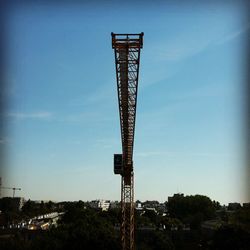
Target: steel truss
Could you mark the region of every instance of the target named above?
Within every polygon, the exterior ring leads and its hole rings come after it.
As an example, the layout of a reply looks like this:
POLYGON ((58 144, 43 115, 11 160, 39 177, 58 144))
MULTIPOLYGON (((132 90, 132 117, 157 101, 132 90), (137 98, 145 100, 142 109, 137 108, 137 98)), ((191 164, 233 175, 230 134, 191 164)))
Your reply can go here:
POLYGON ((118 98, 120 118, 123 162, 123 168, 121 180, 121 209, 122 215, 121 232, 122 250, 134 250, 135 247, 134 242, 134 184, 133 161, 133 152, 136 111, 137 95, 140 55, 140 50, 143 45, 143 33, 137 34, 116 34, 112 33, 112 47, 115 53, 116 73, 118 98))

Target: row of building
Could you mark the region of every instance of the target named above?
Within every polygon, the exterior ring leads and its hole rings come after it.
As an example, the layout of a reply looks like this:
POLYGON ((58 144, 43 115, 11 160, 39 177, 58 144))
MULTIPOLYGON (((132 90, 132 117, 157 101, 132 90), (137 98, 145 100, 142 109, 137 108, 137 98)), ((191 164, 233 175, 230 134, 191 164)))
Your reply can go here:
MULTIPOLYGON (((98 199, 99 200, 94 200, 86 203, 92 208, 99 209, 100 209, 103 211, 107 211, 110 209, 120 208, 120 202, 116 201, 114 201, 98 199)), ((157 201, 149 201, 143 202, 137 201, 136 200, 135 205, 136 210, 151 209, 153 209, 159 211, 159 210, 164 211, 166 210, 166 206, 165 203, 160 203, 157 201)))
MULTIPOLYGON (((100 199, 96 199, 98 200, 94 200, 87 202, 86 203, 91 207, 97 209, 101 209, 102 211, 106 211, 110 209, 120 208, 120 203, 119 201, 115 201, 100 199)), ((154 209, 158 211, 166 212, 166 203, 161 203, 155 200, 142 202, 138 200, 135 202, 135 206, 136 210, 150 209, 154 209)), ((241 205, 242 204, 234 202, 236 203, 229 203, 228 206, 221 206, 226 210, 227 210, 231 211, 236 210, 242 207, 244 208, 248 208, 250 207, 250 203, 244 203, 241 205)), ((26 201, 23 197, 16 197, 14 198, 10 198, 12 201, 12 205, 14 205, 20 212, 26 201)), ((168 198, 171 199, 171 197, 168 198)))
MULTIPOLYGON (((103 211, 107 211, 110 209, 120 208, 120 202, 116 201, 112 201, 108 200, 97 199, 86 203, 91 207, 96 209, 100 209, 103 211)), ((137 200, 135 203, 135 208, 136 210, 153 209, 156 211, 167 212, 167 208, 166 203, 161 203, 157 201, 149 201, 141 202, 137 200)), ((228 206, 222 206, 221 208, 225 210, 232 211, 242 208, 248 208, 250 207, 250 203, 243 203, 242 205, 239 203, 229 203, 228 206)))

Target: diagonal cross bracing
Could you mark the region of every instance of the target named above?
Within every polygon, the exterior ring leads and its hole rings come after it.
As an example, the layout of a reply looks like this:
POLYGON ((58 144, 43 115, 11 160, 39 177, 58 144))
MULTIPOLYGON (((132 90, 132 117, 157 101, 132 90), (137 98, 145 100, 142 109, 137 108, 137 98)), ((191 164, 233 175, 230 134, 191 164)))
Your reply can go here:
POLYGON ((140 56, 140 50, 142 47, 142 38, 143 34, 113 34, 112 39, 112 47, 114 48, 115 52, 116 70, 117 82, 118 98, 120 115, 121 131, 122 144, 123 154, 123 160, 126 162, 124 171, 129 172, 133 171, 132 161, 133 155, 134 135, 135 125, 136 109, 137 93, 138 79, 140 56))

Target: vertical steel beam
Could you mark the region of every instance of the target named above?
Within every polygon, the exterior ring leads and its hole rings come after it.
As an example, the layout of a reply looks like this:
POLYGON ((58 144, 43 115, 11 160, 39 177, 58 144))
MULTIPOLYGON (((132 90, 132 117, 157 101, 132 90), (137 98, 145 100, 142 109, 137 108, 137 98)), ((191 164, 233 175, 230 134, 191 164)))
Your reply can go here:
POLYGON ((122 185, 121 190, 121 206, 122 214, 121 231, 121 235, 122 249, 127 250, 133 250, 135 249, 134 242, 134 177, 132 172, 131 175, 130 185, 126 185, 125 183, 125 179, 122 175, 121 181, 122 185))

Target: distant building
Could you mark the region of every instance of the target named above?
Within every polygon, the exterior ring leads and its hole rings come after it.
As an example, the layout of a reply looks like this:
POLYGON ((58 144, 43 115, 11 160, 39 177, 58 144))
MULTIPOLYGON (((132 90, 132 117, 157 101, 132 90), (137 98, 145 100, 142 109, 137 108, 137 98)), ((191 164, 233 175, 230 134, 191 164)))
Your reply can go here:
POLYGON ((246 203, 243 203, 243 208, 250 208, 250 202, 246 203))
POLYGON ((241 209, 241 204, 239 203, 234 202, 236 203, 229 203, 228 206, 228 210, 234 211, 239 209, 240 207, 241 209))
POLYGON ((159 204, 159 202, 155 200, 151 201, 148 201, 148 200, 144 202, 143 201, 142 206, 145 208, 158 208, 159 204))
POLYGON ((135 206, 135 208, 139 210, 142 209, 142 203, 140 201, 136 201, 135 206))
POLYGON ((95 200, 93 201, 92 201, 89 203, 90 207, 98 209, 101 209, 103 211, 107 211, 109 209, 110 205, 110 200, 95 200))

